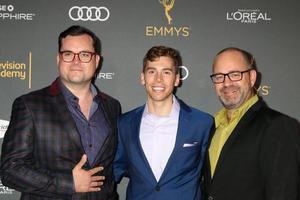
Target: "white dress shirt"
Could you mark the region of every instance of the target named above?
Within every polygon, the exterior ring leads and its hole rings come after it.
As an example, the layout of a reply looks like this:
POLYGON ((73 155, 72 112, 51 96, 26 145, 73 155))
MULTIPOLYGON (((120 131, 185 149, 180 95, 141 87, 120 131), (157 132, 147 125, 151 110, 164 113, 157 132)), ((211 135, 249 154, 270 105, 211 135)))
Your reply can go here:
POLYGON ((140 135, 139 135, 142 148, 154 175, 157 181, 159 180, 165 168, 169 158, 173 150, 175 145, 178 125, 180 106, 174 95, 172 109, 169 116, 157 116, 152 114, 148 112, 148 105, 146 104, 141 121, 140 131, 140 135))

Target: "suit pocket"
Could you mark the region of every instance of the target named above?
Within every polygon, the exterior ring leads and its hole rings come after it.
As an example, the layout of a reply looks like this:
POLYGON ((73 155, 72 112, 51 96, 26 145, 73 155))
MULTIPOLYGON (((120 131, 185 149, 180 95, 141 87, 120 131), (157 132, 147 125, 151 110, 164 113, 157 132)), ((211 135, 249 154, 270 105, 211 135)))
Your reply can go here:
POLYGON ((183 143, 182 150, 183 151, 197 151, 201 152, 200 147, 200 145, 199 144, 195 144, 185 143, 184 145, 183 143))
POLYGON ((197 145, 182 147, 181 147, 179 152, 178 153, 179 160, 180 159, 186 160, 186 162, 195 161, 201 157, 201 150, 200 145, 197 144, 197 145))

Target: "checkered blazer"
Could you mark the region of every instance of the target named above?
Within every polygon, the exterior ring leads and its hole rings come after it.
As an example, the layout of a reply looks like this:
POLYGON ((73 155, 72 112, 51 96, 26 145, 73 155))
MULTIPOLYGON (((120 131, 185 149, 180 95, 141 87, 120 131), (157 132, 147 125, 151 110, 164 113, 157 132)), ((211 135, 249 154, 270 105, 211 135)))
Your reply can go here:
POLYGON ((22 192, 21 199, 30 200, 41 199, 66 199, 113 200, 117 199, 116 186, 113 180, 112 163, 116 148, 116 120, 121 111, 119 102, 111 97, 99 91, 98 94, 101 100, 101 107, 108 123, 111 127, 111 130, 96 158, 95 166, 90 166, 87 162, 84 167, 88 169, 101 165, 105 169, 97 175, 104 175, 106 178, 100 192, 84 193, 78 193, 74 194, 72 170, 79 161, 84 153, 79 134, 74 121, 67 107, 66 102, 58 84, 58 79, 48 87, 30 93, 22 96, 16 99, 13 104, 11 120, 3 141, 1 159, 1 178, 4 185, 22 192))

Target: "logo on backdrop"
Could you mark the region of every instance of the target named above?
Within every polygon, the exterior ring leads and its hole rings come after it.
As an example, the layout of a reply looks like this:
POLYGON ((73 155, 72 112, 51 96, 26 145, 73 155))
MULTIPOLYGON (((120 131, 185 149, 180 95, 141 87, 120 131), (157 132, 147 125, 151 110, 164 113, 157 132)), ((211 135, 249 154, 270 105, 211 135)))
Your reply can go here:
POLYGON ((24 62, 25 61, 15 60, 0 60, 0 79, 16 79, 22 81, 28 81, 28 87, 30 90, 31 86, 31 72, 32 66, 31 68, 32 58, 32 54, 33 53, 29 52, 28 57, 28 61, 24 62))
POLYGON ((161 9, 163 12, 165 17, 162 21, 164 25, 147 25, 145 28, 145 36, 154 37, 154 36, 167 37, 189 37, 190 35, 190 26, 180 26, 174 25, 174 18, 171 12, 171 10, 173 10, 175 2, 175 0, 158 0, 158 3, 162 5, 163 9, 161 9))
POLYGON ((175 0, 159 0, 159 1, 164 7, 165 15, 168 21, 169 26, 170 25, 172 20, 172 18, 169 13, 169 11, 173 8, 175 0))
POLYGON ((97 79, 112 80, 114 78, 115 74, 114 72, 109 72, 103 73, 105 72, 101 72, 97 75, 97 79))
POLYGON ((258 94, 262 95, 263 96, 268 96, 270 93, 271 86, 267 85, 260 85, 257 90, 258 94))
POLYGON ((3 20, 13 20, 26 21, 30 21, 34 19, 35 15, 35 13, 29 13, 22 11, 17 10, 14 5, 1 5, 0 3, 0 19, 3 20))
POLYGON ((2 195, 6 194, 4 195, 13 194, 14 189, 11 189, 7 187, 2 184, 1 179, 0 182, 0 195, 4 194, 2 195))
POLYGON ((180 76, 181 74, 180 79, 183 80, 187 79, 189 75, 189 71, 187 67, 185 66, 179 66, 180 74, 180 76))
POLYGON ((2 139, 3 138, 6 131, 8 127, 9 123, 9 121, 4 120, 0 119, 0 139, 2 139))
POLYGON ((238 9, 237 11, 231 12, 227 12, 226 17, 227 20, 230 21, 237 21, 241 23, 247 23, 245 24, 256 23, 266 21, 271 21, 271 19, 267 12, 262 12, 258 9, 238 9))
POLYGON ((76 21, 105 21, 109 18, 110 14, 109 9, 103 6, 99 7, 92 6, 90 7, 84 6, 80 7, 78 6, 74 6, 69 9, 69 16, 71 20, 76 21))

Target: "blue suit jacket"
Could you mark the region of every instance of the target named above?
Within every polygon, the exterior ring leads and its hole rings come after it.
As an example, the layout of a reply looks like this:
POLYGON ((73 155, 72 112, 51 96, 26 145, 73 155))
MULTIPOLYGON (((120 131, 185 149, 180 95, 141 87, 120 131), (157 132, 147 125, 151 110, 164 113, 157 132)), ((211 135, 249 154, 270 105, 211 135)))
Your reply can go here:
POLYGON ((180 105, 180 111, 178 127, 175 146, 162 175, 159 181, 157 182, 143 151, 139 138, 139 132, 142 115, 145 107, 144 105, 122 115, 118 122, 118 148, 114 163, 114 172, 116 181, 119 182, 123 176, 127 176, 130 180, 127 189, 127 199, 132 200, 134 199, 139 200, 197 200, 201 199, 200 180, 200 176, 208 139, 209 133, 213 123, 213 118, 209 115, 196 109, 190 107, 181 101, 179 101, 180 105), (197 144, 195 145, 184 145, 184 144, 197 144))

